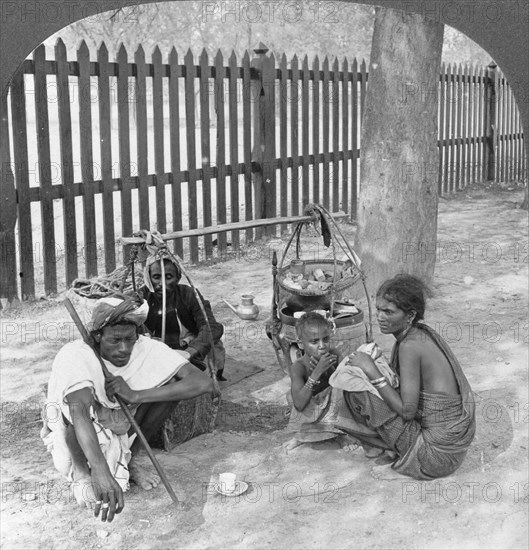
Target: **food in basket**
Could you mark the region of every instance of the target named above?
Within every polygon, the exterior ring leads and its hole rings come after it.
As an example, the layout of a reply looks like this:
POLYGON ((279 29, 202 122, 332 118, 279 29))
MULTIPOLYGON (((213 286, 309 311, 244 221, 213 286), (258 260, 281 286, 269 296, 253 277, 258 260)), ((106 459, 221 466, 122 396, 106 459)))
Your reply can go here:
POLYGON ((297 282, 295 282, 290 278, 286 277, 283 282, 284 286, 293 289, 302 290, 302 289, 301 285, 297 282))
POLYGON ((349 277, 353 277, 354 276, 353 269, 353 264, 352 262, 349 258, 344 264, 343 269, 341 275, 342 279, 349 277))
MULTIPOLYGON (((322 297, 329 294, 334 287, 336 287, 337 292, 341 292, 355 281, 356 273, 353 268, 345 273, 343 272, 344 266, 351 266, 352 262, 337 261, 336 263, 328 260, 317 261, 304 261, 300 260, 304 265, 304 274, 296 273, 298 266, 294 265, 294 271, 291 265, 284 268, 280 268, 278 274, 278 284, 289 294, 311 298, 318 296, 322 297)), ((292 295, 288 299, 293 301, 292 295)))
POLYGON ((294 283, 298 283, 298 284, 304 279, 303 274, 288 272, 286 275, 286 280, 288 279, 294 283))
POLYGON ((328 290, 331 285, 332 287, 332 282, 318 281, 307 281, 307 283, 308 283, 306 288, 309 290, 328 290))

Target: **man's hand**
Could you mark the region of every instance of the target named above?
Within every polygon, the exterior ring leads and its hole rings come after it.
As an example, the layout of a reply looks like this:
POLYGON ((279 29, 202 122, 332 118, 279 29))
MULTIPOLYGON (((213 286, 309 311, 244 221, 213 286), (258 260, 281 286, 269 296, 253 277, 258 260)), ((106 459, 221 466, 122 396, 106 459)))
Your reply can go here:
POLYGON ((126 383, 122 377, 118 376, 117 377, 110 374, 105 383, 105 390, 108 397, 113 400, 113 395, 116 394, 123 398, 127 403, 137 403, 137 392, 131 389, 129 385, 126 383))
POLYGON ((311 377, 318 379, 324 373, 328 370, 336 365, 337 360, 337 356, 329 353, 326 353, 320 357, 319 360, 315 357, 311 357, 310 361, 311 365, 315 367, 311 377))
POLYGON ((123 493, 119 485, 111 474, 107 467, 92 467, 91 472, 92 487, 96 498, 94 513, 95 517, 98 517, 101 511, 101 520, 110 522, 114 519, 114 515, 120 513, 124 507, 124 502, 123 493))
POLYGON ((186 360, 191 361, 192 358, 198 354, 198 352, 195 348, 189 347, 186 348, 177 350, 180 355, 183 356, 186 360))
POLYGON ((218 385, 213 384, 213 388, 211 394, 213 400, 217 399, 217 398, 221 397, 221 391, 218 385))

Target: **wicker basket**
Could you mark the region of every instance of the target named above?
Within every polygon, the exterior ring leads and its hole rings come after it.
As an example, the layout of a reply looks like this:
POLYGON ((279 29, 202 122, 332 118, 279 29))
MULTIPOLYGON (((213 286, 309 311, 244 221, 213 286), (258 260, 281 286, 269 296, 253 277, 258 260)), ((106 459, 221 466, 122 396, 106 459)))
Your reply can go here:
POLYGON ((162 448, 168 452, 178 445, 199 435, 213 431, 219 405, 213 402, 210 394, 205 394, 195 398, 178 402, 169 419, 166 420, 160 430, 152 439, 151 444, 155 447, 162 448))
MULTIPOLYGON (((340 293, 353 285, 360 277, 360 273, 355 273, 354 276, 348 276, 334 283, 324 290, 316 289, 296 289, 284 284, 285 278, 290 269, 290 265, 278 268, 277 282, 282 289, 288 293, 303 296, 323 296, 330 295, 332 291, 340 293)), ((334 271, 335 262, 331 260, 326 261, 310 260, 305 260, 305 266, 313 270, 320 269, 323 271, 334 271)), ((337 274, 341 273, 345 262, 336 260, 337 274)))

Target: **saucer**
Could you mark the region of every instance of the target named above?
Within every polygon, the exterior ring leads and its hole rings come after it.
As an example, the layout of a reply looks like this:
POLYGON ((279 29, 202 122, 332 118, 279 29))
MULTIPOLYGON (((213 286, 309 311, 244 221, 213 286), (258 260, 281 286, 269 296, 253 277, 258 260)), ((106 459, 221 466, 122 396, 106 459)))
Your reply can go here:
POLYGON ((216 483, 214 487, 217 492, 218 493, 224 496, 231 497, 238 496, 242 494, 248 490, 248 483, 241 481, 236 481, 235 486, 235 490, 231 492, 222 491, 220 487, 220 483, 216 483))

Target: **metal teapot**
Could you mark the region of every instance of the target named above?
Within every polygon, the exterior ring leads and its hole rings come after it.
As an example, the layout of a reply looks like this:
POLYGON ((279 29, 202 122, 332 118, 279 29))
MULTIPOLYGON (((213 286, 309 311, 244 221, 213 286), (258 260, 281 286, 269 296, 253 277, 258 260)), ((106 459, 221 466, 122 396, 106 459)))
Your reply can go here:
POLYGON ((253 303, 254 296, 250 294, 243 294, 241 298, 242 303, 235 307, 227 301, 223 299, 223 300, 230 308, 234 313, 244 320, 254 320, 258 318, 259 312, 259 307, 253 303))

